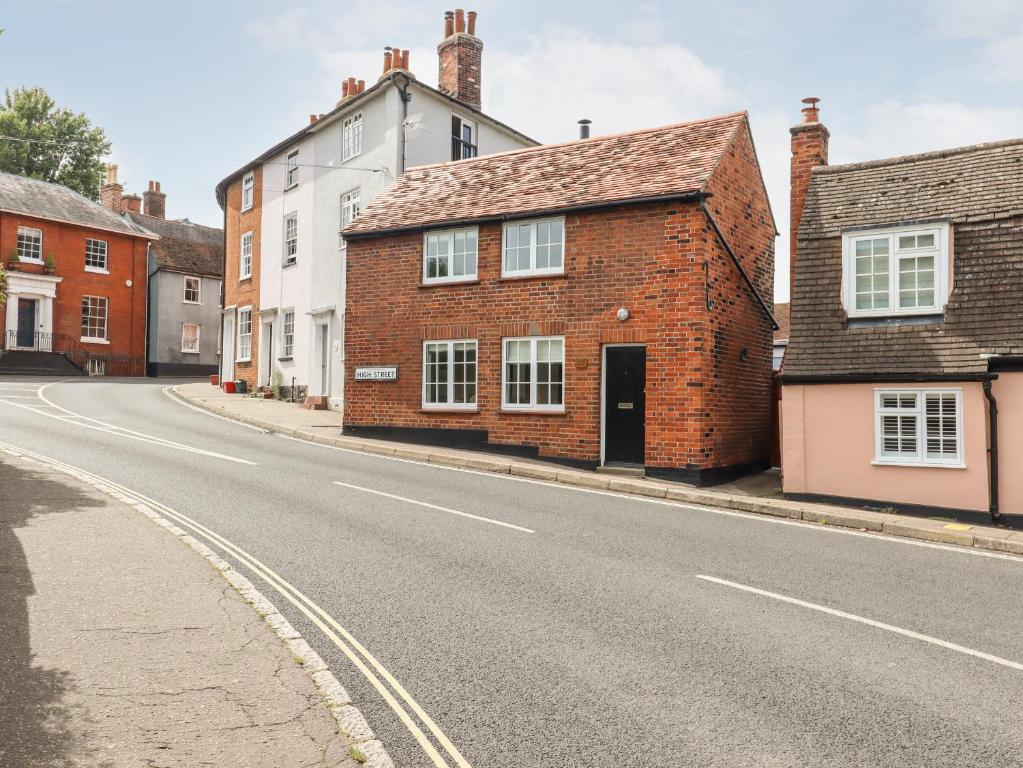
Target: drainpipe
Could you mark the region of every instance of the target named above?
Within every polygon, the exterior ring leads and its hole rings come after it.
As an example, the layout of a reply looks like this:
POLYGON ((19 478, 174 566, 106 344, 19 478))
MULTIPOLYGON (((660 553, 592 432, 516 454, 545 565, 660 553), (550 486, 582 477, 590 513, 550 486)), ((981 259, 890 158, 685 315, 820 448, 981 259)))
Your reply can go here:
POLYGON ((988 449, 989 459, 989 496, 990 504, 989 509, 991 517, 993 523, 1000 523, 1005 519, 999 508, 998 450, 998 410, 997 403, 992 391, 992 382, 988 380, 982 383, 984 395, 989 405, 989 445, 988 449))
POLYGON ((411 95, 409 91, 410 79, 407 75, 399 73, 392 78, 392 84, 398 90, 400 98, 402 102, 402 117, 400 125, 400 141, 401 141, 398 172, 395 176, 400 176, 404 173, 406 162, 406 122, 408 115, 408 105, 411 100, 411 95), (402 82, 401 86, 398 84, 399 78, 402 82))

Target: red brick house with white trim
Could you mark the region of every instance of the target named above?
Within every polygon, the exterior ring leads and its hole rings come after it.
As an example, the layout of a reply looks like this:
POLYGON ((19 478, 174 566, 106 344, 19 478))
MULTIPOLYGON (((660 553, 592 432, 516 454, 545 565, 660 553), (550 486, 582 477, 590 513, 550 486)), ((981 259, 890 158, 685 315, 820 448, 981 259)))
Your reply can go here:
POLYGON ((348 247, 345 433, 460 445, 534 455, 581 466, 624 464, 659 476, 708 483, 768 464, 771 415, 772 289, 776 230, 745 112, 709 119, 411 169, 343 231, 348 247))

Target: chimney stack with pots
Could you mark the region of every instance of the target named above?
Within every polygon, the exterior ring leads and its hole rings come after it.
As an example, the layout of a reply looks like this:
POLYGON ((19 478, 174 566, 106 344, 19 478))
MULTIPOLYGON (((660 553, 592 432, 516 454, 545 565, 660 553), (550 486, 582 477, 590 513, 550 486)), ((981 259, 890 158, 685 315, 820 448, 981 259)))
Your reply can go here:
POLYGON ((149 216, 162 219, 165 218, 165 210, 166 194, 161 191, 160 186, 160 182, 149 180, 148 187, 143 196, 144 202, 144 213, 149 216))
POLYGON ((141 209, 142 201, 141 197, 135 194, 126 194, 121 196, 121 212, 125 213, 129 212, 134 213, 140 213, 141 209))
POLYGON ((820 99, 813 97, 803 98, 802 122, 790 128, 791 141, 790 192, 790 244, 789 248, 790 270, 790 297, 793 293, 797 257, 798 232, 803 213, 810 181, 812 168, 828 164, 828 153, 829 131, 820 121, 818 104, 820 99))
POLYGON ((476 35, 476 26, 477 14, 473 11, 468 12, 468 21, 463 8, 445 13, 444 26, 444 38, 438 46, 439 66, 439 89, 444 93, 476 109, 481 109, 481 59, 483 43, 476 35))
POLYGON ((119 214, 123 212, 122 204, 123 190, 123 186, 117 181, 118 166, 115 164, 110 164, 106 166, 106 176, 105 181, 100 188, 100 201, 103 206, 119 214))

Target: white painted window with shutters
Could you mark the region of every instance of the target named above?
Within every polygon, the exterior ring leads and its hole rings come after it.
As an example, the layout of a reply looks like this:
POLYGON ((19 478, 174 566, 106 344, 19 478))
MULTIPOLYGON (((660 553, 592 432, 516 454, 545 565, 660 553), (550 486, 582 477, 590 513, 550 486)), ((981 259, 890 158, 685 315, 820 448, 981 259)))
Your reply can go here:
POLYGON ((955 467, 964 467, 962 440, 962 391, 957 389, 892 389, 888 390, 875 390, 875 464, 888 464, 955 467))
POLYGON ((936 314, 943 311, 947 299, 949 282, 949 226, 945 223, 911 225, 867 231, 860 230, 843 233, 844 256, 843 261, 845 306, 850 317, 874 317, 936 314))

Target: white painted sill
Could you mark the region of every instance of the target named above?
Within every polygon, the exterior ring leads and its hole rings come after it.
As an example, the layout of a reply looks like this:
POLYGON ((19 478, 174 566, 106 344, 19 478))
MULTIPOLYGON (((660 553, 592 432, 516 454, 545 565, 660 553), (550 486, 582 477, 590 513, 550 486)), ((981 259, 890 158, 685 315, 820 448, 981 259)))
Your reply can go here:
POLYGON ((202 353, 198 350, 186 350, 184 349, 180 350, 182 354, 189 354, 198 355, 202 353))
POLYGON ((965 463, 960 463, 956 464, 946 463, 908 462, 903 461, 881 460, 872 460, 871 465, 876 466, 903 467, 916 468, 939 469, 954 469, 961 470, 969 468, 965 463))
POLYGON ((105 339, 86 337, 82 336, 84 337, 80 337, 80 342, 84 343, 101 344, 108 345, 110 344, 109 340, 105 339))
POLYGON ((89 273, 110 275, 109 269, 98 268, 98 267, 85 266, 84 271, 89 273))

